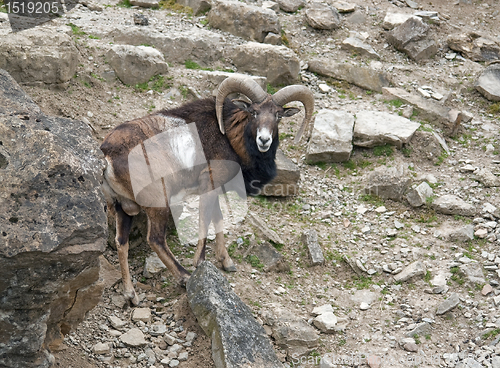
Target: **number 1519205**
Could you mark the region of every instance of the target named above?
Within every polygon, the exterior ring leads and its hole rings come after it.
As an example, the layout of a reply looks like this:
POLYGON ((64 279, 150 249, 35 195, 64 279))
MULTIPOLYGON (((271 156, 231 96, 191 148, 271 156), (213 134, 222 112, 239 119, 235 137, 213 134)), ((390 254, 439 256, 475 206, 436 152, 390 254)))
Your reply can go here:
POLYGON ((53 2, 31 1, 8 1, 5 5, 7 9, 7 13, 14 14, 24 15, 29 14, 43 14, 58 13, 60 4, 59 2, 53 2))

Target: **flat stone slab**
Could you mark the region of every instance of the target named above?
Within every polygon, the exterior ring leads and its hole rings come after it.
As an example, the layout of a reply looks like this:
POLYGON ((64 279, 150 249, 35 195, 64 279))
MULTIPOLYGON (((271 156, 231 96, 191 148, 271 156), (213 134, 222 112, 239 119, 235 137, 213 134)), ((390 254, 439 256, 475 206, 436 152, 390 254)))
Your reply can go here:
POLYGON ((436 314, 440 315, 444 314, 458 306, 460 302, 459 297, 457 293, 453 293, 442 303, 437 307, 436 314))
POLYGON ((306 159, 309 162, 343 162, 349 160, 353 147, 352 143, 354 122, 354 116, 346 111, 322 109, 318 113, 315 119, 313 131, 307 148, 306 159))
POLYGON ((454 195, 444 195, 434 200, 432 206, 437 212, 445 214, 452 215, 472 216, 476 213, 476 209, 473 205, 466 202, 460 198, 454 195))
POLYGON ((325 333, 333 333, 336 331, 335 328, 336 325, 338 320, 337 319, 333 312, 326 312, 318 316, 313 320, 313 324, 320 330, 325 333))
POLYGON ((414 277, 421 276, 425 275, 426 271, 425 265, 420 261, 417 261, 412 263, 403 269, 400 273, 396 274, 394 278, 396 282, 404 282, 409 280, 413 278, 414 277))
POLYGON ((276 272, 286 272, 290 270, 290 266, 281 253, 276 250, 270 243, 264 242, 264 243, 256 245, 251 251, 250 253, 256 256, 264 265, 263 272, 269 272, 273 271, 276 272))
POLYGON ((239 297, 233 292, 229 283, 222 273, 208 261, 204 261, 193 273, 187 283, 186 287, 189 304, 201 327, 212 340, 212 355, 216 368, 252 367, 257 368, 283 368, 282 364, 277 357, 264 329, 255 319, 249 307, 243 303, 239 297))
POLYGON ((478 79, 475 84, 475 88, 486 98, 491 101, 500 101, 500 64, 493 64, 486 68, 478 79))
POLYGON ((427 199, 431 197, 433 193, 432 189, 427 182, 423 182, 407 192, 406 197, 408 201, 412 207, 417 207, 421 206, 426 203, 427 199))
POLYGON ((139 347, 147 345, 147 341, 145 339, 144 335, 140 329, 138 328, 133 328, 127 332, 119 337, 120 341, 126 345, 132 347, 139 347))
POLYGON ((387 30, 391 30, 395 27, 398 26, 403 23, 413 15, 408 14, 398 13, 387 12, 382 24, 382 27, 387 30))
POLYGON ((364 189, 365 193, 375 195, 382 198, 391 199, 397 201, 401 201, 409 185, 411 180, 407 171, 402 167, 389 167, 381 166, 374 169, 374 171, 367 174, 365 179, 366 185, 364 189))
POLYGON ((401 100, 405 103, 412 105, 419 113, 418 117, 422 120, 427 120, 437 126, 437 127, 449 129, 451 127, 451 123, 455 121, 456 116, 453 116, 451 109, 440 104, 427 99, 421 96, 412 94, 401 88, 396 88, 384 87, 382 93, 392 98, 401 100))
POLYGON ((341 45, 343 49, 355 52, 360 54, 360 55, 375 59, 380 59, 380 55, 373 49, 373 47, 365 43, 361 40, 355 37, 349 37, 343 41, 341 45))
POLYGON ((317 73, 324 76, 346 81, 364 89, 382 92, 382 88, 390 86, 390 78, 389 74, 372 69, 371 68, 358 66, 347 63, 339 63, 325 59, 317 59, 309 61, 308 66, 309 71, 317 73))
POLYGON ((400 116, 384 112, 365 110, 356 113, 356 119, 354 127, 354 145, 365 147, 373 147, 386 144, 394 145, 401 150, 402 145, 407 143, 411 138, 415 132, 420 126, 420 124, 400 116))

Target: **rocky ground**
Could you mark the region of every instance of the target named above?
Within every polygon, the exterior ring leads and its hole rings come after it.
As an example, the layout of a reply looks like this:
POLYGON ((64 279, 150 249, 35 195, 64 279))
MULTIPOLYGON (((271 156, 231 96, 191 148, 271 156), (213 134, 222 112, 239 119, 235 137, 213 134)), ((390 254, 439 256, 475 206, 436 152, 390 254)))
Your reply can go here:
MULTIPOLYGON (((352 1, 357 11, 341 15, 341 27, 334 30, 315 30, 304 21, 304 8, 292 13, 277 12, 282 29, 282 38, 301 60, 300 80, 315 92, 317 110, 325 108, 353 113, 363 110, 374 110, 407 117, 423 125, 401 150, 388 146, 369 148, 355 147, 348 162, 308 164, 305 160, 307 142, 293 144, 294 129, 301 116, 284 121, 280 134, 282 151, 300 167, 300 190, 297 196, 282 198, 258 197, 249 199, 249 210, 268 225, 245 220, 240 226, 228 230, 225 238, 239 269, 236 274, 226 274, 236 293, 248 304, 272 336, 279 356, 287 364, 310 366, 328 353, 345 359, 342 364, 352 366, 390 366, 391 359, 397 366, 500 367, 500 271, 499 179, 500 169, 499 143, 500 104, 486 100, 473 86, 486 65, 447 48, 446 37, 454 32, 481 32, 500 43, 498 21, 499 0, 455 2, 439 0, 419 3, 420 9, 438 12, 440 21, 431 26, 439 45, 436 56, 417 63, 388 44, 382 24, 387 12, 412 14, 415 10, 397 1, 352 1), (440 104, 466 113, 472 118, 451 135, 432 122, 422 121, 407 102, 309 71, 306 64, 319 55, 389 73, 393 85, 422 96, 420 90, 441 94, 440 104), (420 207, 413 207, 404 196, 400 200, 384 199, 367 192, 379 167, 397 169, 397 178, 410 178, 415 185, 426 181, 433 191, 420 207), (301 361, 293 358, 294 345, 277 335, 272 320, 286 319, 289 312, 306 323, 304 337, 314 328, 317 335, 313 342, 299 341, 301 347, 309 345, 301 361), (265 266, 256 258, 248 257, 254 247, 269 241, 269 230, 275 231, 282 244, 274 244, 291 268, 286 272, 264 271, 265 266), (376 61, 340 46, 352 31, 359 32, 380 56, 376 61), (315 229, 325 262, 312 267, 307 246, 301 238, 303 233, 315 229), (465 201, 450 209, 436 205, 436 200, 452 194, 465 201), (445 138, 450 153, 429 143, 432 130, 445 138), (312 314, 314 308, 326 305, 328 310, 312 314), (320 317, 325 314, 336 321, 324 323, 320 317)), ((195 16, 172 10, 153 10, 104 2, 90 6, 78 5, 69 13, 45 26, 70 35, 78 52, 78 67, 73 79, 56 89, 25 82, 24 89, 47 114, 83 120, 92 127, 96 140, 101 140, 113 126, 161 108, 180 105, 187 100, 209 96, 216 86, 203 69, 238 71, 227 52, 210 63, 169 63, 167 72, 144 85, 128 86, 117 80, 104 57, 113 42, 108 29, 134 24, 134 13, 147 16, 151 28, 165 33, 205 28, 222 36, 223 49, 246 43, 244 39, 210 27, 206 15, 195 16)), ((142 303, 133 309, 122 299, 119 275, 112 271, 109 276, 116 281, 76 331, 71 332, 56 355, 56 366, 77 368, 96 367, 213 367, 210 342, 189 310, 184 289, 178 287, 166 270, 150 273, 144 262, 151 252, 141 237, 130 253, 132 273, 142 303)), ((184 265, 189 267, 194 248, 181 245, 173 234, 167 242, 184 265)), ((110 247, 104 255, 111 265, 118 269, 118 258, 110 247)), ((9 29, 4 21, 0 26, 5 35, 9 29)))

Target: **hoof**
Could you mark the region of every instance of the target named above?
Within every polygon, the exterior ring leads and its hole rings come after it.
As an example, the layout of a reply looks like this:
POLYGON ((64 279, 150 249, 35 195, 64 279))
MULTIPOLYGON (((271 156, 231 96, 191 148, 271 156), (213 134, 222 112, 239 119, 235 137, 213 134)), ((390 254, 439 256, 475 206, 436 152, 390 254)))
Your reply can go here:
POLYGON ((232 264, 228 266, 223 266, 223 269, 227 272, 236 272, 237 270, 236 266, 233 264, 232 264))
POLYGON ((178 278, 178 283, 180 287, 186 288, 187 281, 189 280, 190 276, 188 273, 187 275, 183 275, 179 280, 178 278))
POLYGON ((124 296, 133 306, 137 306, 139 303, 139 299, 134 290, 132 293, 130 293, 124 294, 124 296))

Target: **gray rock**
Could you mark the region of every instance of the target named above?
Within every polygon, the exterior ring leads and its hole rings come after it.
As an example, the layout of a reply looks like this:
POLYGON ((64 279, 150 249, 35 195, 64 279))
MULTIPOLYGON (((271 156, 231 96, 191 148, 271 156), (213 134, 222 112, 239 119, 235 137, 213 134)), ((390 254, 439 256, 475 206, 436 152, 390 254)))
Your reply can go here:
POLYGON ((266 35, 270 32, 280 35, 281 29, 278 17, 274 11, 260 7, 234 1, 220 0, 214 3, 208 15, 209 25, 215 28, 223 30, 246 39, 258 42, 263 42, 266 35))
POLYGON ((251 74, 264 76, 267 77, 268 83, 272 85, 287 84, 292 84, 298 80, 300 68, 299 60, 296 54, 290 49, 284 46, 278 46, 249 42, 235 47, 234 53, 231 55, 234 64, 240 72, 247 72, 251 74))
POLYGON ((149 278, 165 269, 166 267, 164 264, 155 252, 153 252, 146 258, 143 273, 144 277, 149 278))
POLYGON ((404 350, 411 352, 418 352, 418 345, 414 342, 408 342, 403 345, 404 350))
POLYGON ((358 66, 347 63, 338 63, 325 59, 323 60, 316 59, 309 61, 308 66, 309 71, 320 74, 320 75, 346 81, 364 89, 380 92, 382 92, 382 88, 390 85, 390 76, 386 73, 382 72, 366 67, 358 66))
POLYGON ((356 4, 342 1, 333 1, 333 4, 332 4, 339 13, 349 13, 354 12, 356 8, 356 4))
POLYGON ((459 266, 460 271, 461 275, 465 276, 470 283, 478 285, 482 285, 486 283, 486 279, 485 281, 482 265, 478 263, 474 262, 473 263, 465 264, 459 266))
MULTIPOLYGON (((71 331, 82 321, 86 313, 98 303, 104 287, 104 280, 100 280, 100 256, 106 247, 107 231, 107 219, 104 200, 100 187, 104 165, 103 157, 88 125, 79 121, 45 115, 7 72, 0 69, 0 133, 2 144, 0 148, 0 194, 1 202, 0 229, 0 266, 2 277, 0 285, 0 366, 17 367, 47 367, 50 356, 47 346, 56 349, 63 340, 63 334, 71 331)), ((11 34, 7 39, 16 39, 17 34, 11 34)), ((24 61, 30 64, 31 56, 24 61)))
POLYGON ((427 199, 433 195, 433 191, 431 187, 425 182, 423 182, 414 188, 410 189, 406 195, 406 198, 412 207, 419 207, 426 203, 427 199))
POLYGON ((122 44, 139 46, 145 44, 153 46, 164 54, 165 59, 169 62, 182 63, 189 59, 198 63, 202 66, 206 66, 222 57, 222 37, 216 33, 195 27, 189 31, 177 32, 171 31, 163 33, 149 29, 134 27, 121 27, 102 34, 96 33, 97 36, 110 37, 114 39, 115 43, 122 44))
POLYGON ((457 307, 460 302, 460 301, 459 297, 457 293, 453 293, 443 302, 439 305, 436 311, 436 315, 441 315, 446 313, 457 307))
POLYGON ((461 53, 466 57, 476 62, 487 61, 491 61, 500 59, 500 46, 498 42, 481 35, 476 32, 470 32, 466 33, 454 34, 448 36, 447 41, 448 47, 453 50, 461 53))
POLYGON ((425 336, 425 335, 430 333, 432 328, 430 323, 426 322, 424 322, 417 324, 417 325, 413 330, 409 331, 404 335, 407 337, 412 337, 416 335, 421 336, 425 336))
POLYGON ((489 170, 485 168, 481 168, 483 169, 476 170, 474 173, 477 179, 486 187, 499 187, 500 185, 500 178, 495 175, 489 170))
POLYGON ((295 12, 299 9, 305 6, 305 0, 277 0, 278 3, 281 10, 291 13, 295 12))
POLYGON ((397 282, 405 282, 415 277, 421 276, 425 276, 426 270, 425 266, 421 261, 417 261, 412 263, 403 269, 401 272, 394 276, 394 280, 397 282))
POLYGON ((456 368, 480 368, 484 367, 483 365, 474 359, 469 357, 459 362, 458 363, 455 367, 456 368))
POLYGON ((75 75, 78 62, 79 53, 70 37, 66 34, 52 29, 44 28, 42 32, 38 27, 33 29, 28 29, 21 32, 12 33, 7 37, 0 37, 0 69, 4 69, 9 72, 14 79, 19 83, 44 86, 46 84, 50 84, 61 85, 66 83, 75 75))
POLYGON ((316 116, 312 133, 306 152, 306 160, 309 162, 339 162, 348 161, 350 157, 353 148, 352 144, 354 121, 354 116, 346 111, 324 109, 319 111, 316 116))
POLYGON ((456 226, 456 224, 444 223, 439 229, 442 238, 446 240, 457 242, 466 242, 470 241, 474 239, 474 225, 470 224, 462 226, 456 226))
POLYGON ((491 101, 500 101, 500 64, 493 64, 486 68, 475 83, 475 88, 486 98, 491 101))
POLYGON ((104 343, 100 342, 96 344, 95 344, 92 349, 94 353, 94 354, 99 355, 109 354, 111 352, 111 348, 109 344, 110 343, 104 343))
POLYGON ((162 336, 167 332, 167 328, 166 325, 160 322, 152 323, 149 329, 149 333, 153 336, 162 336))
POLYGON ((342 48, 346 50, 355 52, 360 54, 360 55, 375 59, 380 59, 380 55, 369 45, 365 43, 359 39, 355 37, 349 37, 342 42, 342 48))
POLYGON ((290 270, 290 266, 281 253, 278 252, 273 246, 266 242, 257 245, 253 247, 250 253, 256 256, 264 265, 263 271, 268 272, 287 272, 290 270))
POLYGON ((317 316, 328 312, 333 313, 334 311, 332 306, 330 305, 332 304, 327 304, 317 307, 315 307, 311 313, 313 316, 317 316))
POLYGON ((148 26, 149 24, 149 19, 144 15, 139 13, 135 13, 134 16, 134 24, 142 26, 148 26))
POLYGON ((382 198, 395 200, 396 201, 401 201, 411 181, 407 172, 403 167, 398 168, 394 167, 389 168, 382 166, 383 167, 378 167, 372 172, 367 175, 365 182, 367 183, 364 191, 368 194, 372 194, 382 198))
POLYGON ((119 339, 122 343, 130 347, 139 347, 147 345, 147 341, 145 339, 143 332, 138 328, 133 328, 128 331, 120 336, 119 339))
POLYGON ((112 327, 116 329, 120 329, 126 326, 126 322, 123 321, 119 318, 115 316, 109 316, 108 319, 112 327))
POLYGON ((420 126, 420 124, 400 116, 384 112, 364 110, 356 113, 356 119, 354 127, 354 145, 365 147, 373 147, 386 144, 394 145, 399 149, 410 140, 413 135, 420 126))
POLYGON ((276 232, 268 227, 264 221, 256 214, 252 212, 248 212, 248 219, 250 220, 251 224, 257 228, 259 234, 263 236, 267 240, 274 242, 276 244, 284 244, 283 240, 282 240, 276 232))
POLYGON ((151 318, 151 312, 150 308, 135 308, 132 313, 132 318, 131 316, 132 321, 136 321, 149 322, 151 318))
POLYGON ((134 85, 149 81, 154 75, 168 73, 168 65, 165 61, 162 53, 154 48, 145 46, 117 45, 113 45, 106 55, 106 59, 114 70, 119 79, 125 84, 134 85))
POLYGON ((398 50, 406 53, 411 58, 416 61, 427 59, 435 55, 438 50, 438 46, 434 39, 428 37, 429 26, 419 17, 410 17, 403 23, 396 27, 388 33, 387 38, 388 42, 394 46, 398 50))
POLYGON ((426 99, 418 95, 412 94, 401 88, 396 88, 384 87, 382 93, 390 98, 399 99, 408 104, 412 105, 419 114, 419 119, 425 120, 429 121, 438 127, 445 129, 451 129, 452 124, 457 118, 452 116, 451 109, 431 100, 426 99))
POLYGON ((283 366, 277 357, 263 327, 254 318, 251 311, 232 290, 228 282, 218 269, 209 262, 205 260, 195 271, 191 276, 186 285, 189 304, 200 325, 204 331, 212 340, 212 357, 217 368, 227 368, 248 365, 255 367, 283 368, 283 366))
POLYGON ((134 6, 137 6, 147 8, 158 8, 159 6, 159 0, 130 0, 130 4, 134 6))
POLYGON ((411 17, 412 15, 408 14, 387 12, 382 24, 382 27, 387 30, 391 30, 395 27, 398 26, 403 23, 411 17))
POLYGON ((452 215, 472 216, 477 212, 474 206, 464 201, 460 198, 454 195, 444 195, 439 197, 433 201, 432 206, 437 212, 445 214, 452 215))
POLYGON ((189 7, 193 10, 193 14, 196 15, 207 12, 211 9, 212 5, 210 0, 177 0, 176 3, 184 6, 189 7))
POLYGON ((317 233, 313 228, 303 233, 301 239, 304 244, 308 250, 311 263, 312 266, 319 265, 324 263, 324 258, 323 253, 321 247, 318 242, 318 238, 317 233))
POLYGON ((269 196, 290 196, 299 194, 300 168, 294 163, 278 148, 275 161, 277 166, 277 176, 269 183, 262 188, 262 195, 269 196))
POLYGON ((282 308, 274 308, 273 311, 266 311, 261 315, 265 323, 271 326, 273 337, 278 347, 286 350, 288 357, 308 355, 314 348, 318 346, 319 340, 319 336, 316 329, 315 329, 305 321, 301 319, 294 313, 282 308))
POLYGON ((266 36, 263 42, 267 44, 276 45, 280 45, 282 44, 281 35, 275 33, 269 32, 266 36))
POLYGON ((320 330, 325 333, 332 333, 336 332, 337 318, 333 313, 334 312, 326 312, 318 316, 313 320, 313 324, 320 330))
POLYGON ((326 4, 318 2, 312 2, 306 7, 305 14, 305 20, 312 28, 324 30, 330 30, 338 28, 340 25, 340 16, 336 9, 326 4))
POLYGON ((350 300, 356 304, 359 305, 362 303, 367 303, 365 304, 371 305, 377 298, 377 294, 368 290, 357 290, 354 294, 350 296, 350 300))

